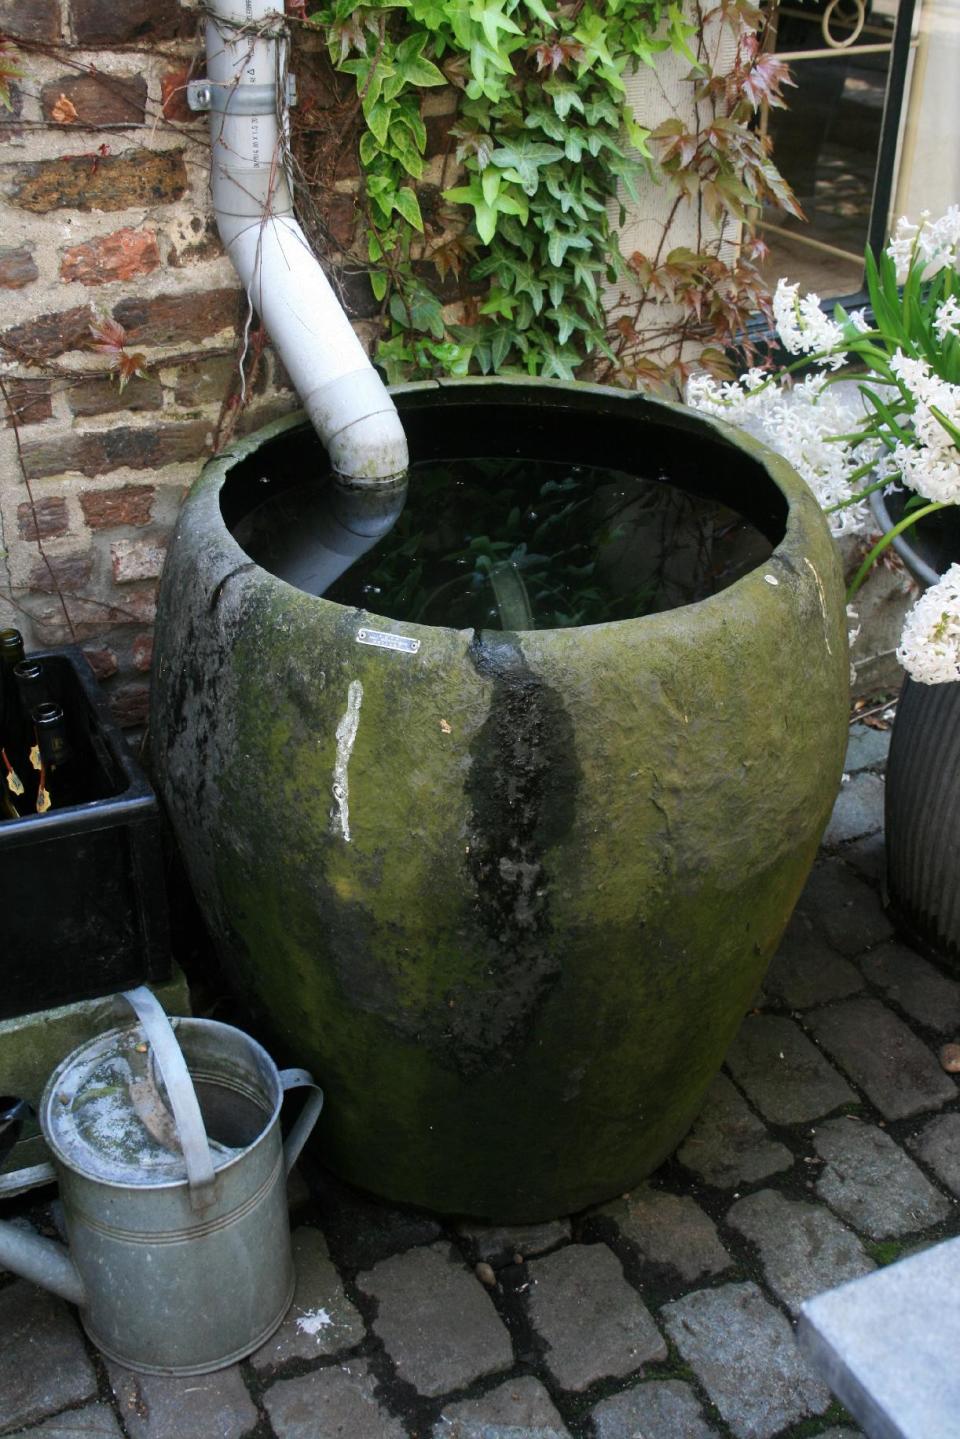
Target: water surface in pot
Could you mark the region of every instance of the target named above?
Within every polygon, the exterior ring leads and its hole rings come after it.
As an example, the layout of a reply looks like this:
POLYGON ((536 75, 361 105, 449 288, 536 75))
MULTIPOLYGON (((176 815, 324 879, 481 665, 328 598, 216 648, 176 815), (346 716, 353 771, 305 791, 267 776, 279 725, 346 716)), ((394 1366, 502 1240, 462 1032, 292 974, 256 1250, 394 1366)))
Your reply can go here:
MULTIPOLYGON (((770 556, 772 544, 757 528, 715 497, 708 498, 671 484, 663 474, 653 480, 613 469, 546 460, 477 457, 452 460, 426 460, 412 466, 407 504, 394 528, 325 592, 330 600, 400 620, 462 628, 471 626, 510 630, 569 627, 630 618, 695 602, 727 587, 770 556)), ((330 503, 327 487, 314 481, 276 488, 264 478, 265 497, 234 526, 234 537, 259 565, 284 579, 301 572, 311 535, 330 503)))

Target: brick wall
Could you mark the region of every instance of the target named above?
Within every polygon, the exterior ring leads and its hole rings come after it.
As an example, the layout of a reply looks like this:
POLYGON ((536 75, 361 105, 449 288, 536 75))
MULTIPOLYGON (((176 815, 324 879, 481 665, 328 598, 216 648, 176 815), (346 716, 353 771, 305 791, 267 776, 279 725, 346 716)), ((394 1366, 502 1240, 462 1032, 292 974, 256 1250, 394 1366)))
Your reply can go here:
POLYGON ((295 404, 268 349, 247 351, 249 405, 238 412, 240 336, 246 310, 232 267, 222 254, 209 214, 207 123, 187 111, 182 87, 199 57, 198 11, 178 0, 0 0, 0 31, 18 41, 22 77, 15 83, 12 112, 0 111, 0 412, 0 624, 17 624, 32 647, 76 641, 85 649, 122 723, 137 726, 145 718, 156 589, 168 539, 183 494, 211 450, 233 427, 247 431, 295 404), (91 351, 91 323, 121 325, 125 353, 141 356, 140 373, 121 390, 114 369, 119 355, 91 351))

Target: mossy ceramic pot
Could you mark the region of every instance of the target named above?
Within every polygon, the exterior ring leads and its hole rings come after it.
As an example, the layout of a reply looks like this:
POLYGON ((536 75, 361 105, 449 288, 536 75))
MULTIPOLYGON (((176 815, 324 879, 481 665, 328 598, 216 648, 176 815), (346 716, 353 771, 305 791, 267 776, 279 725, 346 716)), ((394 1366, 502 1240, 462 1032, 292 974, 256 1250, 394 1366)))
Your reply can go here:
POLYGON ((846 740, 847 662, 841 571, 818 505, 788 465, 755 442, 684 410, 610 388, 542 382, 466 381, 422 384, 395 391, 414 458, 524 457, 668 476, 680 489, 723 500, 767 537, 769 555, 721 593, 661 613, 575 628, 512 631, 450 628, 395 620, 298 591, 253 561, 232 535, 264 491, 325 476, 325 455, 297 415, 242 440, 206 467, 184 505, 160 588, 151 730, 157 773, 196 892, 232 982, 281 1053, 316 1072, 329 1097, 319 1132, 322 1160, 348 1180, 387 1198, 501 1222, 542 1220, 621 1193, 655 1168, 683 1138, 765 971, 803 885, 838 788, 846 740))

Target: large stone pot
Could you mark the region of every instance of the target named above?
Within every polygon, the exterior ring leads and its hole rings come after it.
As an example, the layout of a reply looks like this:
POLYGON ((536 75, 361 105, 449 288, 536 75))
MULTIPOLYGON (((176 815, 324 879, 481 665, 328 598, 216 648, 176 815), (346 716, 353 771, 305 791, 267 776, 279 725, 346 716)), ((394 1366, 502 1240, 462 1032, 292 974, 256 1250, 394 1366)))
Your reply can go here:
POLYGON ((815 501, 787 464, 753 441, 692 413, 613 389, 539 382, 469 381, 411 386, 395 393, 415 458, 523 454, 654 474, 664 468, 677 484, 726 499, 774 541, 773 557, 720 594, 663 614, 578 629, 477 633, 383 619, 299 592, 251 562, 229 530, 262 495, 261 476, 279 484, 326 473, 320 444, 297 416, 270 426, 207 465, 185 505, 165 569, 157 628, 152 736, 158 776, 201 904, 237 990, 259 1016, 271 1044, 318 1075, 329 1095, 320 1133, 324 1161, 345 1178, 390 1199, 501 1221, 538 1221, 620 1193, 656 1167, 685 1134, 763 975, 806 878, 838 787, 846 738, 847 668, 842 582, 834 547, 815 501), (415 655, 357 642, 370 627, 420 641, 415 655))

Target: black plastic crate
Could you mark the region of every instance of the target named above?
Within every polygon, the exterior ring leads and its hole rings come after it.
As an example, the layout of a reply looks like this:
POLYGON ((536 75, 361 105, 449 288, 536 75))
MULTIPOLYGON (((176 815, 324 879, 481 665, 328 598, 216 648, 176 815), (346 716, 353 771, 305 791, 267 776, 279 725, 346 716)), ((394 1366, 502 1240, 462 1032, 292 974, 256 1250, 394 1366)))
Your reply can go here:
POLYGON ((172 970, 158 802, 151 786, 125 744, 81 652, 73 647, 30 654, 43 663, 53 697, 61 702, 68 717, 71 743, 92 797, 85 802, 0 824, 0 1019, 110 993, 139 983, 165 980, 172 970))

